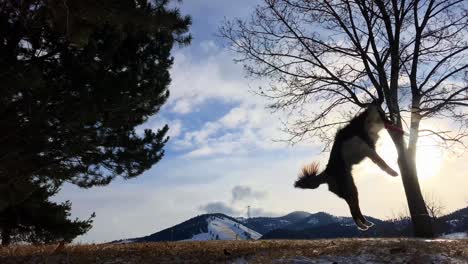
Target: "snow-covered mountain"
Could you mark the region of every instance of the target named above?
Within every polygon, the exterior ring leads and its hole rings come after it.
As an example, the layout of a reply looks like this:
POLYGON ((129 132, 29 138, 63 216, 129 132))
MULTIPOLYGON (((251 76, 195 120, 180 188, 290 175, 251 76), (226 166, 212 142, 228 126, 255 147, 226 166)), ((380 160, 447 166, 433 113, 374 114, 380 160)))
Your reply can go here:
POLYGON ((242 240, 251 239, 255 240, 260 238, 261 234, 247 227, 242 223, 236 219, 223 214, 205 214, 193 218, 174 226, 144 237, 114 241, 113 243, 153 242, 160 241, 194 241, 217 240, 242 240))

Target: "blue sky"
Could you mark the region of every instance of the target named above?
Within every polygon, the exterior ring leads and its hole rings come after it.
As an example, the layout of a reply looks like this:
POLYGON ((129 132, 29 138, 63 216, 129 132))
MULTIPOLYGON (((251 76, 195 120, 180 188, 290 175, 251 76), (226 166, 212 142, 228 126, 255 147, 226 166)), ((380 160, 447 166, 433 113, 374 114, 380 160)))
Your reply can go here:
MULTIPOLYGON (((191 15, 193 19, 192 33, 193 41, 190 47, 174 48, 175 63, 171 71, 173 81, 170 87, 171 96, 158 115, 151 118, 141 128, 157 129, 169 123, 171 139, 165 148, 166 154, 163 160, 141 176, 128 181, 118 179, 108 186, 83 190, 67 184, 55 199, 59 201, 70 200, 73 204, 73 216, 85 218, 95 211, 97 215, 94 227, 89 233, 76 240, 80 242, 101 242, 147 235, 206 212, 221 212, 245 216, 247 204, 251 206, 253 214, 265 216, 285 214, 297 210, 313 212, 324 211, 339 215, 349 215, 346 203, 329 193, 324 185, 315 191, 296 190, 292 186, 300 167, 312 160, 326 161, 327 153, 322 154, 320 142, 303 142, 293 146, 274 141, 286 137, 281 130, 281 121, 287 118, 285 113, 272 113, 264 107, 269 102, 251 92, 259 86, 267 85, 267 80, 254 80, 246 78, 241 65, 233 63, 234 56, 216 35, 219 26, 225 18, 246 17, 252 10, 258 1, 246 0, 231 1, 223 0, 194 0, 182 2, 182 13, 191 15)), ((364 214, 385 218, 391 217, 405 209, 405 200, 400 178, 392 179, 368 162, 356 169, 362 174, 357 181, 360 192, 364 214)), ((445 181, 440 174, 422 182, 423 189, 436 194, 442 190, 454 190, 444 196, 447 210, 458 208, 468 203, 468 195, 459 187, 467 184, 466 175, 454 174, 450 181, 445 181)), ((440 169, 449 168, 455 171, 468 171, 468 165, 451 159, 440 169)))

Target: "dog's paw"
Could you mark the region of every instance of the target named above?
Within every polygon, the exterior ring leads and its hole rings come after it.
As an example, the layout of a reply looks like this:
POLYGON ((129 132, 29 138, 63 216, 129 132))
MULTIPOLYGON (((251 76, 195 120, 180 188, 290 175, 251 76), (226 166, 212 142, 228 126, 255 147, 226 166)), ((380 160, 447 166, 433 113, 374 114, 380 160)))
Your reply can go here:
POLYGON ((373 225, 375 224, 370 221, 366 220, 364 223, 368 228, 373 227, 371 226, 375 226, 373 225))
POLYGON ((365 231, 369 229, 369 227, 360 221, 359 220, 355 221, 356 224, 358 229, 361 231, 365 231))

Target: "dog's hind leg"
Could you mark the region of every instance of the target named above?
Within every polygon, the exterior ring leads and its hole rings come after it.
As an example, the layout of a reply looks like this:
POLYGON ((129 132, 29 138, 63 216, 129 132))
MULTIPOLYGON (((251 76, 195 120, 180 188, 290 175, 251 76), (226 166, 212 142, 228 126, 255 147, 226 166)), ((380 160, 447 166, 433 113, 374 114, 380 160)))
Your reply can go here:
POLYGON ((358 192, 354 182, 350 182, 349 185, 349 191, 346 195, 344 199, 345 199, 349 206, 353 219, 360 230, 366 230, 374 224, 370 222, 363 216, 359 205, 358 192))
POLYGON ((359 211, 360 211, 358 203, 355 200, 351 199, 349 200, 347 200, 351 213, 352 217, 358 228, 358 229, 363 230, 367 230, 368 228, 368 226, 364 224, 364 223, 360 217, 360 215, 359 211))

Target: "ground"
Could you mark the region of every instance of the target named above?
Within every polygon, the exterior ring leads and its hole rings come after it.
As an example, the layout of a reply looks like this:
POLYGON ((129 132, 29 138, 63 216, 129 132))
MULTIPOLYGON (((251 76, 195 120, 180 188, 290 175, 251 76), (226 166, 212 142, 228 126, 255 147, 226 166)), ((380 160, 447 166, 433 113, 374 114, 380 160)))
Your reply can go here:
POLYGON ((13 246, 5 248, 0 248, 0 263, 4 264, 15 263, 40 263, 55 264, 62 263, 66 264, 83 263, 115 264, 132 263, 138 264, 155 263, 315 263, 456 263, 468 263, 468 240, 445 240, 399 239, 335 239, 331 240, 275 240, 243 241, 221 241, 153 243, 129 244, 67 245, 64 250, 58 253, 53 253, 58 245, 42 246, 13 246))

